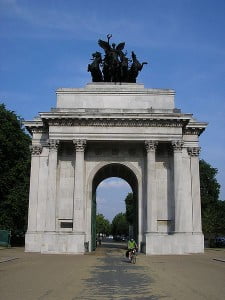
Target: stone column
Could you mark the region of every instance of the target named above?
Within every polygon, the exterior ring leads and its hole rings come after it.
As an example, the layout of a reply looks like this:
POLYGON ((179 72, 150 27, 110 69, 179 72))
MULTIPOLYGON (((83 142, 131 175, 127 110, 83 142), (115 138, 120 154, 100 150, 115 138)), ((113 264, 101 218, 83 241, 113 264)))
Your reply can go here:
POLYGON ((37 230, 37 208, 38 202, 39 174, 39 169, 40 157, 39 157, 42 151, 42 146, 40 145, 32 145, 30 148, 32 156, 31 161, 31 166, 30 183, 29 202, 28 223, 28 232, 33 232, 37 230))
POLYGON ((182 153, 183 141, 179 140, 175 141, 172 141, 172 144, 174 152, 174 189, 175 219, 175 232, 184 232, 185 230, 183 227, 184 223, 182 221, 183 216, 185 213, 185 209, 182 196, 182 187, 183 183, 182 174, 182 153))
POLYGON ((46 206, 46 231, 53 231, 53 233, 56 229, 56 198, 57 178, 57 159, 59 140, 50 139, 48 143, 49 145, 48 169, 48 194, 46 206))
POLYGON ((147 233, 153 233, 157 232, 157 209, 156 194, 155 173, 155 151, 158 143, 157 141, 149 140, 150 141, 145 141, 145 145, 147 153, 147 233))
POLYGON ((193 205, 193 232, 197 233, 201 233, 202 232, 201 219, 201 204, 200 189, 200 185, 199 164, 199 159, 200 147, 189 147, 188 149, 188 153, 190 156, 191 179, 191 190, 193 205))
POLYGON ((85 199, 84 194, 84 152, 86 144, 86 140, 73 140, 73 142, 75 146, 76 153, 75 166, 75 174, 74 191, 74 195, 73 216, 73 231, 75 232, 84 233, 84 207, 85 209, 84 203, 85 199))

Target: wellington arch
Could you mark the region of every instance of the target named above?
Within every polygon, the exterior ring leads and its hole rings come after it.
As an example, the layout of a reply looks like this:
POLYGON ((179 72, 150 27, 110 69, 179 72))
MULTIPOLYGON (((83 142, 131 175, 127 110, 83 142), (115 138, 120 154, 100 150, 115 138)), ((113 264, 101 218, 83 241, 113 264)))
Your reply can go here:
POLYGON ((96 188, 100 181, 112 175, 124 178, 131 186, 136 197, 138 222, 137 231, 139 247, 147 254, 179 254, 204 252, 204 239, 201 227, 201 214, 199 168, 199 137, 208 124, 195 120, 191 114, 182 113, 180 109, 175 108, 173 90, 157 89, 147 89, 142 84, 132 83, 91 83, 82 88, 62 88, 57 90, 57 105, 49 112, 39 113, 39 117, 24 123, 32 135, 32 153, 28 229, 26 235, 26 250, 44 253, 82 253, 92 250, 92 227, 93 199, 96 188))
POLYGON ((61 88, 56 91, 57 98, 56 107, 49 112, 41 112, 35 120, 25 122, 26 129, 32 134, 30 187, 28 221, 28 227, 25 238, 25 251, 30 252, 80 254, 94 249, 95 235, 96 188, 102 180, 113 176, 122 178, 128 182, 133 190, 136 214, 135 235, 140 249, 147 254, 173 254, 200 253, 204 251, 204 239, 201 226, 201 209, 199 167, 199 137, 206 127, 207 123, 198 121, 189 113, 184 113, 175 106, 175 90, 145 88, 143 84, 136 83, 137 76, 147 62, 140 63, 132 50, 130 60, 124 50, 125 42, 110 45, 111 34, 107 34, 107 41, 99 40, 98 44, 105 52, 104 59, 99 51, 94 52, 88 68, 93 80, 83 88, 61 88))

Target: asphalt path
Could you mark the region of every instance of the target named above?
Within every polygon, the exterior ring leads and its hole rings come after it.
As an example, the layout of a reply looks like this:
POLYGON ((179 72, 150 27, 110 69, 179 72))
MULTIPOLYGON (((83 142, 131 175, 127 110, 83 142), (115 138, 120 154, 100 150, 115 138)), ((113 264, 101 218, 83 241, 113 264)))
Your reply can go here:
POLYGON ((17 299, 26 300, 41 299, 45 300, 54 299, 58 300, 93 299, 147 299, 151 300, 158 299, 178 299, 176 300, 197 299, 221 300, 225 299, 225 249, 207 249, 204 254, 159 256, 147 256, 138 253, 136 265, 129 263, 125 255, 125 244, 110 242, 112 243, 103 243, 95 252, 83 255, 43 255, 36 253, 25 253, 23 248, 0 249, 0 299, 5 300, 17 299))

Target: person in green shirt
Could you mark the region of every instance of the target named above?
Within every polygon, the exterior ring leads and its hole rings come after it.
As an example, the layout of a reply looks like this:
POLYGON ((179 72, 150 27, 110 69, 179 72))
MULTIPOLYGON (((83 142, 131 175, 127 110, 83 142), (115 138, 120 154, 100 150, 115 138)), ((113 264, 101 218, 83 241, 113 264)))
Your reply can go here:
POLYGON ((129 261, 130 259, 131 250, 136 249, 137 251, 137 247, 138 248, 136 243, 134 239, 132 238, 128 240, 128 246, 127 244, 128 252, 129 261))

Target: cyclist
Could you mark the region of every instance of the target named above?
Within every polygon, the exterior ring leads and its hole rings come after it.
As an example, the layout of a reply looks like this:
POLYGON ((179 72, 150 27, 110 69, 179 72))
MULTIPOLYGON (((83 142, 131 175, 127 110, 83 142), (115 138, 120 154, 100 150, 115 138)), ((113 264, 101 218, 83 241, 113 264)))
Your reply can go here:
POLYGON ((132 238, 128 240, 128 246, 127 244, 128 251, 128 255, 130 261, 131 252, 133 249, 137 250, 137 245, 134 239, 132 238))

